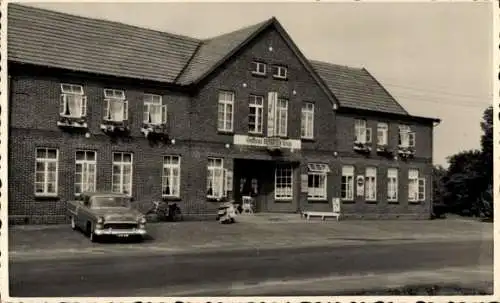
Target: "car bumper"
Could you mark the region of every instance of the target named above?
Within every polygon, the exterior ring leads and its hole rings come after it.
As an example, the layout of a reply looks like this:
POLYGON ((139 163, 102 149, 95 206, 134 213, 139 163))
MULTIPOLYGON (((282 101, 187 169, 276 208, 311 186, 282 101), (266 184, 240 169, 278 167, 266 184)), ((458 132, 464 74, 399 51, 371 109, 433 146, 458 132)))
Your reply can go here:
POLYGON ((99 236, 116 236, 120 237, 137 236, 143 236, 147 234, 146 230, 142 229, 124 229, 116 230, 110 229, 99 229, 94 231, 95 234, 99 236))

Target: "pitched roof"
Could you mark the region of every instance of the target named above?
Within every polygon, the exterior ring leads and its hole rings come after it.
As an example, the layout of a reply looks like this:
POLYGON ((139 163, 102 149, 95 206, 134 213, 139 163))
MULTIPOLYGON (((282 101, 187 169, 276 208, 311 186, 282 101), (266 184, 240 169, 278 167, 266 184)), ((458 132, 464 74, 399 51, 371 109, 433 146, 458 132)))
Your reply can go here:
POLYGON ((342 107, 406 115, 410 115, 384 88, 367 70, 337 65, 319 61, 307 60, 298 49, 286 32, 275 18, 232 32, 209 39, 202 40, 109 21, 88 18, 16 4, 8 4, 8 21, 8 52, 9 60, 25 63, 99 74, 125 77, 186 85, 195 83, 206 76, 264 29, 273 24, 282 35, 289 45, 331 99, 342 107))
POLYGON ((218 63, 225 61, 225 58, 230 57, 237 48, 256 34, 261 28, 265 27, 271 21, 266 19, 266 21, 209 39, 204 40, 184 71, 176 82, 181 85, 190 84, 202 78, 216 67, 218 63))
POLYGON ((407 111, 398 103, 376 79, 364 68, 356 68, 338 65, 314 60, 310 60, 311 64, 338 100, 341 107, 346 107, 373 111, 400 114, 403 115, 409 115, 407 111))
POLYGON ((8 4, 8 54, 9 60, 32 64, 107 75, 120 76, 166 82, 173 82, 192 56, 199 44, 199 40, 119 23, 82 17, 16 4, 8 4))

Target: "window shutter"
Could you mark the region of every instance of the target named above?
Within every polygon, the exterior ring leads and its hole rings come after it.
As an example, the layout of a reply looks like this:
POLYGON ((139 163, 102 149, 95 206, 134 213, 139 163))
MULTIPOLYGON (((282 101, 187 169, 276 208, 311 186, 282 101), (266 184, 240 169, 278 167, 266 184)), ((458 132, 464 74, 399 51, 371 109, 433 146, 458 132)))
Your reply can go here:
POLYGON ((372 141, 372 129, 370 128, 366 128, 366 133, 365 131, 366 136, 366 140, 365 143, 371 143, 372 141))
POLYGON ((410 132, 412 133, 408 133, 408 146, 410 147, 414 147, 415 145, 415 132, 410 132))
POLYGON ((110 114, 109 116, 110 110, 110 103, 108 99, 104 99, 103 106, 103 112, 104 120, 109 120, 110 114))
POLYGON ((87 115, 87 98, 86 96, 82 96, 81 103, 81 116, 84 117, 87 115))
POLYGON ((149 106, 149 104, 145 103, 143 109, 144 110, 143 117, 143 123, 150 123, 149 106))
POLYGON ((425 201, 425 178, 419 178, 418 181, 418 201, 425 201))
POLYGON ((167 122, 167 105, 162 105, 161 110, 162 108, 162 124, 166 124, 167 122))
POLYGON ((277 130, 276 119, 277 96, 277 92, 269 92, 268 95, 268 114, 267 131, 267 135, 270 137, 275 135, 277 130))
POLYGON ((227 195, 227 169, 222 169, 223 178, 221 186, 222 188, 221 195, 222 197, 226 197, 227 195))
POLYGON ((61 115, 65 115, 66 111, 67 101, 67 96, 65 94, 61 94, 60 97, 60 113, 61 115))
POLYGON ((124 101, 123 102, 123 120, 128 120, 128 101, 126 100, 124 101))

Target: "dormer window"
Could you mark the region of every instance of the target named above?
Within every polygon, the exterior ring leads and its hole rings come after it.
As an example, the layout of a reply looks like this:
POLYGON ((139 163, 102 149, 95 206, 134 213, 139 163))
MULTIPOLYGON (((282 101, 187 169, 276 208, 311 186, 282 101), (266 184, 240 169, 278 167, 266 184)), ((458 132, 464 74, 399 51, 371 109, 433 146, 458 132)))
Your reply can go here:
POLYGON ((104 89, 104 120, 107 121, 118 122, 122 122, 128 120, 128 102, 125 97, 125 93, 123 90, 109 89, 104 89))
POLYGON ((68 118, 82 118, 86 116, 87 108, 87 99, 84 93, 83 87, 81 85, 69 84, 61 84, 60 107, 60 113, 61 117, 68 118))
POLYGON ((273 77, 279 79, 287 79, 287 67, 278 65, 275 65, 273 68, 273 77))
POLYGON ((265 63, 257 61, 253 61, 255 62, 252 62, 252 74, 257 75, 266 75, 266 70, 267 65, 265 63))

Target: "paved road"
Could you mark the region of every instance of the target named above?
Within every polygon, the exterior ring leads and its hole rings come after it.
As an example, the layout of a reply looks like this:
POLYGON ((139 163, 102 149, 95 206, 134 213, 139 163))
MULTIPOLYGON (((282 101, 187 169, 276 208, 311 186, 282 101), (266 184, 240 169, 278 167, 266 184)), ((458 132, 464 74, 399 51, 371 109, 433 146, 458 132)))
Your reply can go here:
MULTIPOLYGON (((299 249, 253 250, 246 252, 228 252, 173 255, 149 255, 95 258, 15 261, 10 263, 10 295, 26 297, 33 296, 146 296, 167 296, 182 292, 188 297, 190 290, 208 289, 230 289, 237 285, 253 285, 272 280, 279 281, 320 278, 334 275, 345 276, 367 273, 391 273, 417 270, 430 270, 451 267, 492 266, 493 245, 492 241, 469 241, 445 243, 414 243, 391 245, 369 244, 357 246, 304 248, 299 249)), ((274 295, 271 291, 260 295, 274 295)), ((225 295, 207 291, 211 295, 225 295)), ((231 295, 239 295, 234 290, 231 295)))

